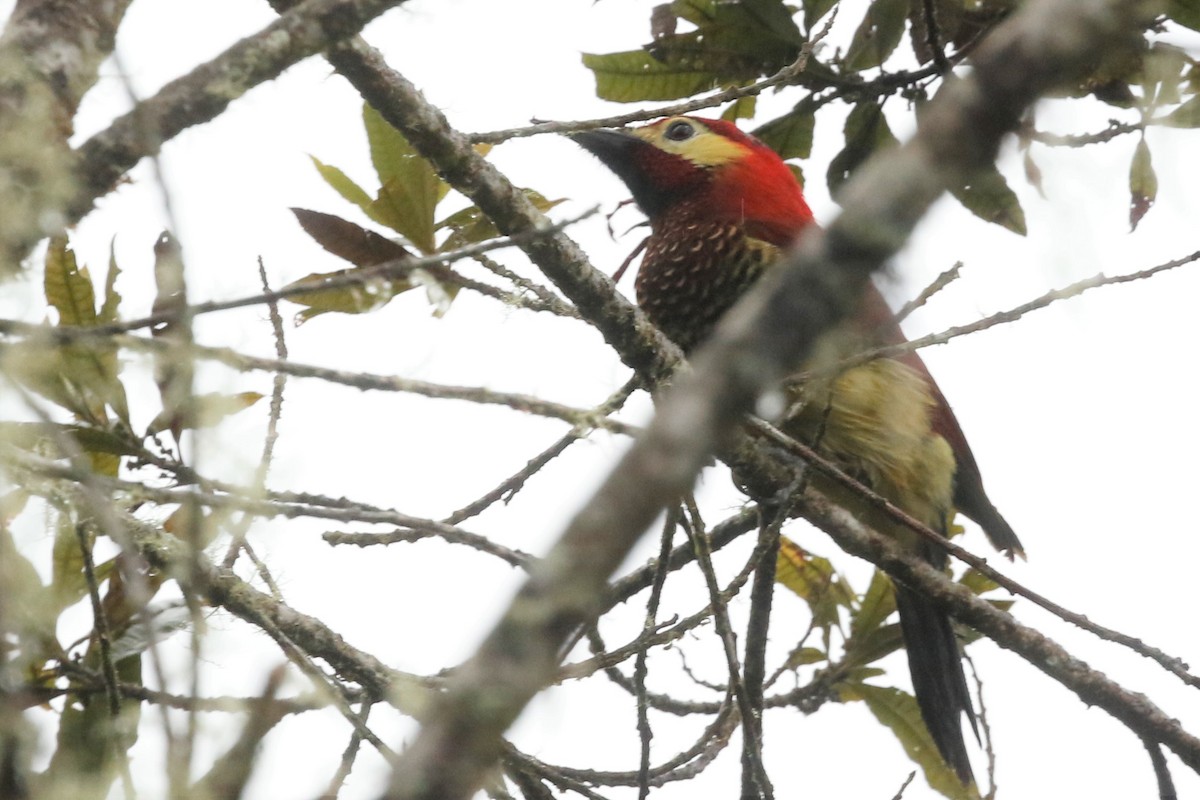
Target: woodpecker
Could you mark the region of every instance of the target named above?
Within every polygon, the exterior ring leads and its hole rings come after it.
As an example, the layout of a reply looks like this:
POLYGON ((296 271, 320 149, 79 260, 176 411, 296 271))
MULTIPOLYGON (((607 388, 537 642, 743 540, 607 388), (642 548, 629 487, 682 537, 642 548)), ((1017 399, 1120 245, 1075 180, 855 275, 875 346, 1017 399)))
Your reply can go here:
MULTIPOLYGON (((687 352, 706 340, 721 317, 786 249, 816 225, 795 175, 772 149, 727 121, 678 116, 637 128, 592 130, 573 134, 572 139, 596 156, 625 183, 652 228, 635 282, 637 301, 653 323, 687 352)), ((944 534, 956 508, 979 525, 994 546, 1010 557, 1024 554, 1020 540, 986 495, 979 468, 954 413, 919 355, 911 351, 891 359, 877 359, 798 386, 783 429, 806 443, 920 521, 944 534)), ((919 593, 897 583, 895 593, 916 699, 929 732, 943 758, 965 785, 974 781, 962 729, 963 714, 979 737, 958 645, 948 615, 919 593)), ((811 367, 818 367, 869 347, 902 343, 906 338, 875 284, 867 284, 856 315, 821 340, 811 367)), ((942 569, 946 554, 900 526, 880 521, 854 504, 856 498, 817 477, 813 482, 848 508, 942 569)))

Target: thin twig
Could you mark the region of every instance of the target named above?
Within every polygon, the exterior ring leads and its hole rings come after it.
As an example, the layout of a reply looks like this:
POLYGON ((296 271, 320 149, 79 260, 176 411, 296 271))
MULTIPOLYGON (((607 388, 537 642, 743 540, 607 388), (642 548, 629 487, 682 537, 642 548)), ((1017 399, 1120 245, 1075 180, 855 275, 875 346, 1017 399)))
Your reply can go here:
MULTIPOLYGON (((496 391, 480 387, 446 385, 394 376, 352 372, 248 355, 229 349, 191 345, 190 349, 196 357, 216 361, 239 371, 262 371, 320 380, 363 390, 388 391, 414 394, 433 399, 459 400, 485 405, 500 405, 530 414, 562 420, 573 425, 589 425, 603 430, 633 436, 640 430, 637 426, 598 416, 589 411, 550 401, 528 394, 496 391)), ((0 320, 0 333, 16 333, 54 339, 58 329, 12 320, 0 320)), ((167 347, 161 342, 134 336, 116 336, 113 341, 120 346, 157 352, 167 347)), ((0 354, 23 345, 0 342, 0 354)))
POLYGON ((907 302, 895 315, 895 320, 898 325, 915 311, 925 305, 929 299, 959 277, 963 265, 960 261, 941 273, 913 299, 907 302))
POLYGON ((438 522, 437 527, 429 529, 413 528, 377 533, 358 533, 331 531, 322 534, 322 539, 330 545, 352 545, 361 547, 416 542, 431 538, 438 538, 448 543, 467 546, 480 552, 497 557, 515 567, 527 569, 536 561, 536 557, 521 550, 509 548, 496 543, 484 536, 455 528, 438 522))
POLYGON ((114 727, 109 743, 112 750, 112 757, 118 766, 126 798, 134 797, 134 786, 127 753, 124 747, 128 740, 119 729, 119 721, 121 714, 121 699, 116 671, 112 656, 111 635, 107 617, 99 593, 99 584, 96 576, 91 540, 95 534, 85 524, 74 524, 82 558, 84 574, 93 613, 93 622, 98 648, 110 719, 114 727))
POLYGON ((904 794, 907 788, 912 782, 916 775, 916 771, 911 771, 901 785, 896 793, 891 800, 902 800, 904 794))
MULTIPOLYGON (((734 705, 727 700, 721 706, 716 715, 694 744, 667 760, 649 770, 650 786, 660 787, 669 782, 691 779, 711 763, 716 756, 727 744, 733 732, 737 727, 738 717, 734 705)), ((622 771, 604 771, 547 765, 529 756, 523 758, 540 765, 549 774, 594 785, 621 786, 637 786, 640 770, 622 771)), ((511 751, 511 745, 505 743, 506 752, 511 751)))
MULTIPOLYGON (((648 647, 639 650, 635 659, 634 675, 637 721, 640 749, 638 792, 639 800, 645 800, 650 791, 649 776, 653 732, 649 724, 646 681, 648 670, 648 647)), ((657 631, 657 617, 668 566, 672 540, 679 523, 678 509, 672 509, 667 512, 661 536, 657 568, 651 587, 647 603, 642 635, 657 631)))
POLYGON ((890 358, 927 347, 946 343, 955 338, 975 333, 1002 324, 1014 322, 1030 312, 1044 308, 1058 301, 1073 298, 1093 289, 1144 280, 1164 272, 1194 263, 1200 259, 1200 250, 1190 254, 1137 272, 1114 276, 1107 276, 1102 273, 1076 282, 1060 289, 1053 290, 1014 308, 991 315, 975 322, 950 328, 940 333, 920 337, 901 344, 874 349, 843 360, 829 368, 835 371, 841 371, 878 358, 890 358))
MULTIPOLYGON (((352 731, 349 743, 344 751, 336 773, 331 779, 324 793, 320 796, 319 800, 336 800, 344 783, 351 771, 358 754, 361 749, 362 737, 357 728, 352 731)), ((358 715, 361 722, 365 726, 373 706, 372 702, 364 701, 358 715)))
MULTIPOLYGON (((599 207, 593 207, 583 213, 556 223, 547 222, 536 229, 428 256, 399 258, 368 267, 345 271, 327 276, 318 284, 300 284, 228 300, 194 303, 180 309, 173 309, 122 322, 89 326, 46 326, 46 335, 55 342, 108 337, 172 322, 185 314, 192 317, 217 312, 267 304, 316 292, 361 285, 384 279, 401 278, 419 269, 426 269, 476 257, 480 254, 504 248, 524 245, 533 240, 558 234, 572 225, 597 213, 599 207)), ((30 327, 12 320, 1 320, 0 332, 29 331, 30 327)), ((515 295, 503 294, 500 299, 515 306, 526 305, 530 302, 515 295)), ((576 311, 568 311, 567 316, 578 316, 576 311)), ((472 282, 473 289, 481 284, 472 282)))
POLYGON ((936 0, 922 0, 923 17, 925 28, 925 43, 930 50, 932 61, 937 67, 940 74, 944 75, 950 71, 951 65, 945 54, 937 4, 936 0))
POLYGON ((755 710, 742 678, 742 670, 738 658, 736 640, 729 618, 726 602, 722 597, 716 576, 704 526, 693 498, 689 497, 684 501, 688 510, 684 526, 697 556, 697 562, 708 589, 713 613, 714 626, 722 644, 728 670, 729 690, 733 696, 741 717, 746 745, 744 757, 749 760, 754 792, 754 796, 769 800, 773 799, 773 790, 762 761, 761 744, 755 735, 754 722, 755 710))
POLYGON ((1178 797, 1170 771, 1160 745, 1156 742, 1144 739, 1143 743, 1150 758, 1156 780, 1159 800, 1177 800, 1178 797))
POLYGON ((997 790, 995 779, 996 773, 996 755, 984 693, 984 687, 982 678, 972 656, 964 648, 962 652, 963 658, 969 665, 975 687, 979 710, 976 718, 982 735, 984 751, 987 759, 988 790, 986 797, 990 799, 995 797, 997 790))
MULTIPOLYGON (((447 516, 443 521, 448 524, 455 525, 479 514, 498 501, 509 502, 524 486, 527 481, 555 458, 563 453, 570 445, 589 434, 594 427, 591 423, 577 426, 544 450, 530 459, 523 468, 481 497, 447 516)), ((640 387, 640 380, 633 378, 591 412, 594 418, 606 419, 621 408, 633 391, 640 387)))
POLYGON ((1109 121, 1109 126, 1101 131, 1089 134, 1056 134, 1034 130, 1029 130, 1022 133, 1030 139, 1049 146, 1060 147, 1078 148, 1110 141, 1116 137, 1130 133, 1143 132, 1152 121, 1143 119, 1137 122, 1125 123, 1114 119, 1109 121))
POLYGON ((1131 636, 1095 623, 1083 615, 1073 612, 1026 587, 991 567, 986 560, 971 553, 909 515, 872 490, 841 471, 838 467, 810 448, 761 420, 752 418, 747 425, 789 451, 799 456, 810 466, 855 494, 871 507, 879 511, 895 522, 915 532, 931 544, 945 551, 992 580, 1013 594, 1027 599, 1065 621, 1108 641, 1120 644, 1154 661, 1188 685, 1200 688, 1200 678, 1189 673, 1187 664, 1177 657, 1172 656, 1131 636))
MULTIPOLYGON (((266 432, 258 465, 252 484, 260 490, 265 490, 267 476, 272 462, 275 445, 278 438, 278 425, 282 410, 283 394, 287 380, 286 374, 280 372, 273 375, 273 386, 266 432)), ((227 569, 232 569, 240 550, 246 550, 264 582, 276 597, 283 596, 266 566, 250 549, 246 537, 253 517, 244 514, 240 525, 232 531, 232 539, 221 566, 227 569)), ((288 361, 288 354, 283 323, 276 300, 267 302, 273 332, 276 356, 281 361, 288 361)), ((263 260, 259 256, 258 267, 261 284, 265 293, 271 291, 263 260)))
POLYGON ((756 787, 761 781, 757 773, 766 771, 762 761, 764 741, 763 712, 763 698, 766 668, 766 651, 776 574, 780 539, 780 528, 789 515, 789 496, 782 509, 769 520, 765 518, 760 523, 759 540, 751 560, 756 563, 750 597, 751 603, 746 636, 744 664, 744 683, 750 715, 743 718, 742 800, 761 796, 756 787))

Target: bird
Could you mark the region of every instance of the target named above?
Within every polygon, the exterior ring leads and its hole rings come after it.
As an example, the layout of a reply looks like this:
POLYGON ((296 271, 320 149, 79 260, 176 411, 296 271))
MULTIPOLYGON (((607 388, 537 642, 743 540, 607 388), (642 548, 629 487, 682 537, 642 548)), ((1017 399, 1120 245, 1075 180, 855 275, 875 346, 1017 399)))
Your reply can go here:
MULTIPOLYGON (((719 320, 789 246, 818 227, 794 172, 769 146, 726 120, 674 115, 640 127, 589 129, 570 136, 622 180, 651 227, 635 282, 636 300, 651 322, 688 354, 709 338, 719 320)), ((897 356, 873 360, 796 385, 780 427, 920 521, 945 535, 956 509, 978 524, 993 545, 1009 557, 1025 555, 1021 541, 984 491, 980 469, 950 405, 919 355, 911 350, 897 356)), ((960 648, 947 613, 917 591, 894 581, 896 602, 917 704, 937 750, 965 786, 975 783, 961 722, 965 715, 978 740, 974 710, 963 671, 960 648)), ((904 343, 906 338, 877 285, 868 281, 853 317, 823 336, 804 372, 821 376, 821 367, 869 347, 904 343)), ((902 526, 873 518, 860 508, 859 514, 939 569, 946 568, 946 552, 902 526)), ((855 497, 814 475, 813 484, 853 513, 855 497)))

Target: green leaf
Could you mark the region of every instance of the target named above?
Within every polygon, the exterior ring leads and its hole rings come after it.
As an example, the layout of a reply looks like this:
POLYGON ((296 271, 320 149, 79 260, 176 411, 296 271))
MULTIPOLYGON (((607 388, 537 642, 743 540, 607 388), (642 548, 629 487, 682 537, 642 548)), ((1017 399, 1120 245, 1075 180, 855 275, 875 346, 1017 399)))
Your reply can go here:
POLYGON ((596 93, 599 98, 616 102, 636 102, 650 100, 672 100, 691 96, 717 87, 721 80, 714 71, 703 64, 670 64, 659 61, 643 50, 607 54, 582 54, 583 65, 594 73, 596 84, 596 93))
POLYGON ((794 669, 799 667, 828 661, 828 656, 826 652, 820 649, 812 647, 802 647, 795 650, 790 654, 785 663, 785 669, 794 669))
POLYGON ((1140 66, 1143 97, 1143 106, 1151 108, 1173 105, 1181 101, 1181 90, 1184 86, 1187 70, 1193 63, 1188 54, 1179 48, 1157 41, 1143 55, 1140 66))
POLYGON ((698 27, 702 27, 712 22, 716 14, 717 0, 673 0, 669 6, 672 13, 678 17, 692 23, 698 27))
POLYGON ((995 166, 992 165, 973 176, 967 184, 950 190, 952 195, 969 211, 985 221, 1000 225, 1022 236, 1026 234, 1026 223, 1023 210, 1017 197, 995 166))
POLYGON ((844 61, 846 68, 857 71, 879 67, 891 54, 900 42, 904 32, 908 11, 908 0, 873 0, 849 45, 844 61))
POLYGON ((438 199, 438 180, 422 161, 420 166, 414 165, 411 177, 395 176, 382 186, 376 199, 371 206, 371 217, 404 236, 416 249, 427 255, 436 249, 434 215, 438 199))
POLYGON ((875 570, 870 584, 851 620, 851 638, 864 635, 876 629, 896 610, 895 595, 891 581, 881 570, 875 570))
POLYGON ((855 106, 848 116, 844 128, 845 146, 832 160, 827 171, 827 182, 831 195, 836 196, 839 189, 868 157, 878 149, 895 144, 897 140, 891 131, 880 104, 874 101, 864 101, 855 106))
POLYGON ((931 3, 939 42, 943 48, 956 39, 963 21, 964 7, 962 0, 909 0, 909 14, 911 22, 911 38, 914 52, 920 64, 926 64, 933 60, 934 52, 930 45, 930 39, 927 28, 926 4, 931 3))
POLYGON ((921 768, 926 780, 931 787, 952 800, 978 800, 978 791, 974 786, 965 787, 941 757, 922 719, 915 699, 910 694, 894 688, 859 683, 852 686, 839 686, 839 693, 846 699, 862 699, 878 721, 892 731, 910 759, 921 768))
POLYGON ((774 38, 792 44, 798 48, 804 44, 805 38, 794 21, 792 9, 781 0, 742 0, 742 5, 750 17, 757 21, 764 31, 768 31, 774 38))
MULTIPOLYGON (((498 237, 500 233, 490 219, 476 206, 470 206, 449 216, 437 223, 438 230, 449 228, 452 234, 441 244, 440 251, 448 251, 458 249, 468 245, 485 241, 498 237)), ((534 207, 544 213, 563 202, 565 198, 550 200, 535 190, 526 188, 520 190, 534 207)))
POLYGON ((970 590, 977 595, 981 595, 999 589, 1000 585, 991 578, 978 571, 973 568, 966 570, 958 582, 970 590))
POLYGON ((838 0, 807 0, 803 3, 804 23, 805 30, 811 35, 817 22, 824 18, 833 7, 837 4, 838 0))
POLYGON ((1156 123, 1172 127, 1191 128, 1200 127, 1200 95, 1195 95, 1163 117, 1155 120, 1156 123))
POLYGON ((84 425, 34 422, 0 422, 0 440, 15 447, 53 458, 64 458, 68 455, 60 447, 60 437, 65 436, 73 440, 77 446, 89 453, 105 453, 113 455, 134 455, 142 453, 136 443, 116 432, 84 425))
POLYGON ((786 164, 792 173, 798 185, 803 189, 805 186, 805 177, 802 168, 795 164, 786 164))
POLYGON ((756 105, 757 98, 753 96, 738 98, 732 103, 721 113, 720 118, 726 120, 735 122, 740 119, 749 119, 753 118, 756 112, 756 105))
MULTIPOLYGON (((118 716, 112 716, 106 692, 71 692, 61 716, 55 750, 46 772, 47 784, 61 788, 68 787, 64 795, 76 800, 104 800, 119 771, 120 760, 137 740, 137 727, 141 711, 141 701, 132 697, 120 700, 118 716)), ((135 655, 115 661, 114 667, 119 682, 140 685, 142 681, 141 655, 135 655)), ((83 661, 84 665, 93 671, 101 670, 100 648, 93 637, 83 661)))
POLYGON ((1168 0, 1166 13, 1169 18, 1183 26, 1200 31, 1200 0, 1168 0))
POLYGON ((844 659, 847 664, 864 665, 872 663, 902 648, 904 644, 902 632, 898 623, 892 623, 875 628, 858 636, 854 636, 846 642, 844 659))
MULTIPOLYGON (((61 611, 81 599, 87 590, 79 539, 74 522, 69 514, 60 511, 58 515, 52 552, 51 580, 50 587, 56 610, 61 611)), ((89 545, 95 540, 93 536, 89 541, 89 545)))
POLYGON ((700 37, 684 34, 675 38, 685 41, 697 41, 707 38, 713 49, 731 48, 744 52, 752 52, 745 44, 752 40, 758 40, 761 53, 762 47, 773 48, 782 43, 792 46, 797 52, 805 41, 793 18, 793 11, 781 0, 674 0, 669 8, 674 15, 697 26, 700 37))
MULTIPOLYGON (((34 638, 53 637, 57 614, 52 603, 45 602, 46 592, 36 568, 28 558, 18 550, 7 525, 0 525, 0 579, 8 598, 5 609, 10 618, 5 621, 11 631, 20 637, 31 633, 34 638)), ((16 490, 3 498, 4 514, 6 519, 11 518, 14 505, 23 505, 25 499, 13 497, 21 490, 16 490)))
POLYGON ((335 167, 325 164, 315 157, 309 156, 321 176, 331 188, 338 192, 338 194, 370 215, 370 208, 373 201, 370 195, 361 187, 352 180, 341 170, 335 167))
POLYGON ((806 159, 811 156, 815 123, 815 106, 809 97, 799 103, 792 111, 765 124, 753 131, 754 135, 773 149, 783 159, 797 158, 806 159))
POLYGON ((370 147, 371 157, 382 186, 369 211, 372 217, 401 234, 419 250, 427 254, 433 252, 436 246, 433 238, 435 208, 449 190, 448 185, 438 177, 431 165, 414 150, 402 134, 385 121, 369 104, 364 104, 363 117, 370 147))

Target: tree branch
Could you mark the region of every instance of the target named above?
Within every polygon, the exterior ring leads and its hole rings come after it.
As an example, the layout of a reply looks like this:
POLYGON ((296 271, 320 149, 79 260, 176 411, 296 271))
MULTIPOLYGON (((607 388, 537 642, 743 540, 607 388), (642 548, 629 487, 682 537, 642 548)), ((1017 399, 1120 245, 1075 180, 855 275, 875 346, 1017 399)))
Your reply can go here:
POLYGON ((74 126, 74 118, 83 95, 95 84, 100 63, 112 53, 117 31, 130 0, 20 0, 0 37, 0 207, 5 210, 4 226, 0 227, 0 276, 14 271, 31 243, 44 235, 45 213, 58 214, 74 190, 68 141, 74 126))
POLYGON ((405 0, 306 0, 259 32, 238 42, 215 58, 163 87, 155 96, 146 100, 79 147, 76 174, 81 184, 66 209, 67 220, 73 223, 89 212, 95 200, 110 191, 123 174, 145 157, 159 153, 163 143, 188 128, 211 120, 224 111, 227 106, 250 89, 272 79, 297 62, 326 49, 338 41, 354 35, 371 20, 405 0))
MULTIPOLYGON (((735 465, 760 462, 747 439, 735 436, 735 426, 761 393, 797 367, 822 332, 848 313, 869 275, 901 246, 919 218, 946 188, 993 161, 1002 136, 1016 128, 1021 113, 1039 94, 1076 73, 1095 50, 1124 46, 1138 21, 1136 3, 1044 0, 1024 6, 980 45, 972 74, 945 87, 929 106, 916 139, 868 163, 845 188, 843 213, 824 235, 812 234, 723 320, 715 339, 696 359, 695 372, 678 380, 650 426, 539 564, 500 622, 438 700, 396 770, 387 798, 469 798, 501 753, 501 735, 536 692, 553 678, 560 646, 576 626, 593 620, 608 578, 662 507, 684 495, 714 449, 728 453, 735 465)), ((480 194, 484 185, 455 151, 468 145, 424 106, 416 110, 447 139, 407 137, 453 185, 457 177, 480 194)), ((520 223, 523 210, 516 202, 498 210, 497 223, 503 232, 520 223)), ((571 299, 576 288, 607 289, 585 283, 577 271, 567 271, 561 288, 571 299)), ((612 329, 612 319, 598 321, 608 340, 629 344, 629 335, 612 329)), ((362 57, 356 41, 330 52, 335 65, 349 52, 362 57)), ((589 320, 604 309, 577 301, 589 320)), ((412 99, 409 83, 401 93, 381 99, 412 99)), ((371 100, 394 125, 397 115, 371 100)), ((560 243, 549 239, 536 249, 556 249, 560 243)), ((623 321, 642 324, 635 314, 622 314, 623 321)))

